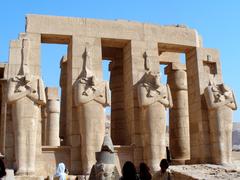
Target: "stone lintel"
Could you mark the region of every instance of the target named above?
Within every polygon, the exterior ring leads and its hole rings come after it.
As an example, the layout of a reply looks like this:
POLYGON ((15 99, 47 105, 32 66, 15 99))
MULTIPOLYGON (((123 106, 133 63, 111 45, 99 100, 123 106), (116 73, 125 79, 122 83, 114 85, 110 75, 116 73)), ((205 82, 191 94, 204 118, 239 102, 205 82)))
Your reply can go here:
POLYGON ((166 67, 164 69, 164 73, 167 74, 171 73, 172 71, 183 70, 185 71, 186 69, 186 65, 185 64, 177 63, 172 63, 170 64, 166 67))

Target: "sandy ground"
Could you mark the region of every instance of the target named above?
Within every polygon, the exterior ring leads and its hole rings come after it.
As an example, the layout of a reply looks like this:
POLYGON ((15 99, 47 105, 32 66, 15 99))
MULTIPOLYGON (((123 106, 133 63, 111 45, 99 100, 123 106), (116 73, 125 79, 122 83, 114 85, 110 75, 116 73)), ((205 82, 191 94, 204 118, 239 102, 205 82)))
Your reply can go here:
POLYGON ((224 166, 206 164, 196 165, 188 165, 176 166, 172 166, 170 167, 171 171, 177 175, 183 175, 186 177, 178 178, 179 179, 192 179, 211 180, 224 180, 222 179, 231 180, 240 180, 240 152, 233 152, 233 164, 224 166))
POLYGON ((174 172, 180 173, 192 178, 188 178, 191 179, 212 180, 224 180, 222 179, 231 180, 240 180, 240 169, 238 170, 231 166, 222 166, 206 164, 201 164, 203 165, 192 165, 184 166, 186 165, 180 166, 172 166, 171 169, 174 175, 174 172))

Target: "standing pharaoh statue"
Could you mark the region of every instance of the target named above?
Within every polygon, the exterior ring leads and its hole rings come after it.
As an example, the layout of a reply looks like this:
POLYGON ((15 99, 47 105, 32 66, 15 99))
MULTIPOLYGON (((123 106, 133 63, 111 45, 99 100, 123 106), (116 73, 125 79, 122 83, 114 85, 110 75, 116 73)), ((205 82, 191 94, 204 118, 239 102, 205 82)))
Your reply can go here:
POLYGON ((205 90, 204 94, 208 109, 209 124, 210 132, 211 149, 212 159, 212 163, 221 164, 226 164, 231 163, 232 145, 232 111, 237 109, 237 107, 233 91, 224 84, 216 84, 211 80, 209 84, 205 90))
POLYGON ((143 141, 144 151, 144 159, 152 170, 155 171, 159 170, 159 163, 166 155, 165 132, 166 134, 166 108, 172 108, 172 99, 169 86, 168 85, 164 85, 160 83, 160 77, 159 73, 155 74, 148 70, 140 81, 138 87, 138 97, 139 103, 143 117, 143 137, 144 143, 143 141))
POLYGON ((95 158, 95 152, 101 151, 101 146, 104 138, 105 132, 105 113, 104 108, 110 105, 110 100, 109 87, 107 82, 99 80, 86 66, 86 63, 88 63, 91 69, 91 60, 89 54, 86 49, 84 58, 83 69, 79 77, 76 81, 74 85, 74 101, 77 108, 77 116, 80 123, 81 149, 82 173, 85 174, 89 174, 92 167, 96 161, 95 158))
POLYGON ((23 39, 22 48, 22 64, 18 75, 8 80, 8 92, 7 97, 8 103, 12 105, 12 116, 14 124, 15 132, 15 152, 17 167, 17 175, 31 175, 35 173, 35 166, 37 143, 37 136, 38 122, 40 121, 41 111, 41 106, 45 104, 46 100, 43 81, 40 77, 36 76, 30 74, 28 66, 29 56, 30 41, 27 39, 23 39))

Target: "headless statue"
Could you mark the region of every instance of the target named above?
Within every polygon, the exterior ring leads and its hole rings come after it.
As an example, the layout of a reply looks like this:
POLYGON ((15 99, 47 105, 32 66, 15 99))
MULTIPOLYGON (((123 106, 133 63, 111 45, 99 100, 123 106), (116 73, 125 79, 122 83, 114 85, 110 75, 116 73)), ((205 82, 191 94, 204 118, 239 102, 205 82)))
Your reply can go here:
POLYGON ((160 83, 160 78, 159 74, 154 74, 150 71, 151 72, 146 72, 138 86, 138 96, 139 104, 142 110, 143 118, 143 126, 144 130, 143 135, 144 143, 144 159, 150 167, 153 172, 159 170, 159 163, 161 159, 166 157, 166 146, 165 142, 166 124, 166 108, 172 107, 172 100, 170 90, 168 85, 164 85, 160 83))
POLYGON ((28 58, 27 54, 29 49, 29 42, 26 38, 23 41, 23 57, 22 68, 17 76, 16 76, 8 80, 8 92, 7 97, 8 103, 12 105, 12 116, 14 124, 15 131, 15 152, 18 171, 17 169, 17 175, 31 175, 35 173, 35 166, 37 139, 37 133, 38 121, 40 121, 40 116, 41 106, 45 104, 46 102, 43 80, 39 76, 30 75, 27 63, 28 58))
MULTIPOLYGON (((85 67, 83 67, 84 69, 77 80, 74 86, 74 97, 75 105, 77 108, 77 114, 80 121, 81 148, 82 174, 89 174, 92 167, 95 162, 95 152, 101 151, 101 146, 104 138, 105 132, 105 115, 104 108, 110 105, 110 99, 108 83, 103 81, 98 80, 92 73, 92 72, 85 67)), ((85 61, 89 60, 89 55, 86 51, 86 56, 85 61)))
POLYGON ((206 101, 208 109, 209 124, 210 130, 211 151, 212 155, 212 163, 219 164, 226 164, 231 163, 232 143, 232 111, 237 109, 237 107, 233 91, 224 84, 216 84, 211 81, 208 86, 205 90, 204 94, 206 101))

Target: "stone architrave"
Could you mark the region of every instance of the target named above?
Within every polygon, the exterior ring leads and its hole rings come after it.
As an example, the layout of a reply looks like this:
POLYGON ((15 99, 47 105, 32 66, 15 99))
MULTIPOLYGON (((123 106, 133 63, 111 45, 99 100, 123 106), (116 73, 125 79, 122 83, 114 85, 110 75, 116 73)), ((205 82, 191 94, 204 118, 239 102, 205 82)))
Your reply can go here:
POLYGON ((8 90, 7 99, 8 103, 12 105, 12 116, 14 124, 15 130, 15 151, 17 166, 17 173, 15 174, 22 175, 26 174, 30 175, 35 173, 36 147, 37 147, 37 133, 38 121, 40 121, 41 110, 41 106, 45 104, 46 100, 43 81, 40 77, 29 74, 28 63, 28 57, 30 42, 28 39, 23 39, 22 56, 22 66, 17 76, 16 76, 8 80, 8 90))
POLYGON ((60 146, 59 130, 60 122, 60 103, 58 93, 58 89, 56 88, 51 88, 47 87, 46 89, 47 101, 47 140, 47 145, 50 146, 60 146))
MULTIPOLYGON (((81 140, 81 150, 82 172, 84 174, 89 174, 92 167, 95 162, 96 162, 95 157, 95 152, 101 151, 101 145, 103 141, 105 133, 105 113, 104 108, 110 105, 110 100, 109 87, 107 82, 97 79, 97 77, 92 74, 92 72, 85 67, 83 67, 83 71, 79 77, 76 81, 74 85, 74 102, 77 109, 77 115, 79 120, 81 140)), ((85 62, 90 61, 90 57, 87 51, 85 53, 85 62)), ((88 63, 91 64, 91 62, 88 63)))
POLYGON ((141 80, 138 85, 138 96, 139 104, 144 115, 143 122, 143 137, 144 159, 151 169, 151 170, 155 171, 159 170, 159 163, 161 159, 166 157, 166 145, 165 141, 166 127, 166 108, 172 107, 172 99, 169 87, 160 83, 160 74, 154 74, 150 71, 145 73, 145 74, 141 80))
POLYGON ((232 111, 237 109, 237 107, 233 91, 228 87, 224 84, 217 84, 216 85, 214 81, 210 81, 209 86, 205 89, 204 94, 208 109, 208 114, 210 134, 211 150, 212 163, 219 164, 226 164, 231 163, 232 145, 232 123, 233 115, 232 117, 233 112, 232 111))
POLYGON ((89 180, 112 180, 119 179, 119 174, 116 167, 115 162, 114 147, 110 136, 109 135, 105 135, 101 150, 100 152, 96 152, 96 163, 92 168, 90 175, 89 180))
POLYGON ((170 143, 170 148, 171 156, 174 161, 173 163, 185 163, 185 161, 190 159, 190 146, 189 123, 189 118, 188 101, 188 97, 187 78, 186 67, 180 64, 179 65, 175 64, 171 64, 173 65, 166 67, 165 72, 168 76, 168 83, 171 89, 171 93, 173 101, 173 106, 170 110, 169 117, 169 130, 170 135, 169 139, 170 143))

